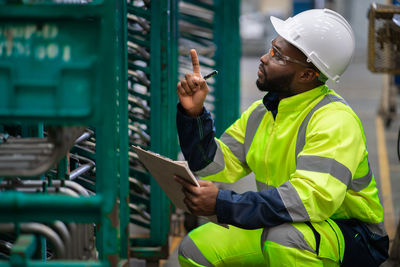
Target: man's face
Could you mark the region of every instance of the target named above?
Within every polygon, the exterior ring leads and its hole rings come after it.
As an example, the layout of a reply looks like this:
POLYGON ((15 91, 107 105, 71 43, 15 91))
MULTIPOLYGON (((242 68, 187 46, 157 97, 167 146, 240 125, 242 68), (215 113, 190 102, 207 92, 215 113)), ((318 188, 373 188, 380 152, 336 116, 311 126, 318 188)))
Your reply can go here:
POLYGON ((297 58, 300 56, 295 53, 298 53, 291 44, 284 40, 282 37, 279 36, 272 41, 275 52, 273 59, 272 56, 269 52, 260 58, 261 64, 260 62, 258 73, 258 78, 256 82, 257 87, 261 91, 277 92, 284 97, 292 95, 292 83, 298 66, 290 62, 283 64, 276 59, 277 53, 286 56, 297 58))

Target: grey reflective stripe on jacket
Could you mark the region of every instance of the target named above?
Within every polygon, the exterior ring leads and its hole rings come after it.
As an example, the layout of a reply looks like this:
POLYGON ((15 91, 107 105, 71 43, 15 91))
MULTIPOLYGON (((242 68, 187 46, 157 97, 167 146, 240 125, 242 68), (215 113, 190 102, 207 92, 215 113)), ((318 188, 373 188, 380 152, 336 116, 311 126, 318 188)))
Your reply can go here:
POLYGON ((219 172, 223 170, 224 170, 225 166, 224 156, 222 151, 218 142, 216 142, 217 146, 217 148, 213 161, 204 168, 198 171, 194 172, 195 175, 202 177, 207 176, 218 173, 219 172))
POLYGON ((245 138, 244 143, 245 154, 247 155, 248 152, 253 141, 255 135, 260 124, 263 119, 265 114, 266 114, 267 110, 263 103, 260 103, 252 112, 249 117, 246 126, 245 138))
POLYGON ((368 162, 368 172, 365 176, 358 178, 353 178, 352 180, 349 188, 356 192, 358 192, 362 190, 367 187, 370 183, 372 179, 373 176, 369 161, 368 162))
MULTIPOLYGON (((267 111, 263 103, 260 103, 251 113, 247 122, 246 127, 245 137, 244 144, 242 144, 226 132, 222 135, 220 139, 231 151, 238 160, 246 167, 248 167, 246 160, 246 156, 249 149, 253 140, 258 127, 267 111)), ((218 142, 217 143, 217 149, 216 153, 212 162, 204 168, 194 173, 199 176, 207 176, 212 175, 224 170, 225 166, 225 163, 223 158, 223 154, 218 142)))
POLYGON ((335 102, 341 102, 347 105, 347 103, 342 99, 334 95, 333 95, 327 94, 329 95, 325 95, 323 99, 316 105, 315 105, 307 115, 300 126, 299 129, 296 142, 295 155, 296 162, 297 162, 297 158, 299 154, 303 149, 305 145, 307 127, 310 120, 313 115, 317 110, 330 103, 335 102))
POLYGON ((265 184, 267 183, 256 180, 256 182, 257 190, 260 191, 274 189, 275 187, 271 185, 265 184))
POLYGON ((309 221, 310 219, 309 215, 301 199, 293 185, 288 181, 283 184, 277 188, 277 190, 287 211, 292 219, 293 222, 304 221, 309 221))
POLYGON ((243 165, 247 166, 246 159, 246 154, 244 146, 244 144, 242 144, 230 135, 229 134, 225 132, 221 137, 220 139, 231 151, 234 155, 243 165))
POLYGON ((352 178, 352 175, 350 171, 347 167, 333 159, 324 157, 308 156, 298 156, 303 149, 305 145, 307 127, 312 116, 317 110, 332 102, 340 102, 346 105, 349 105, 343 99, 334 95, 328 94, 315 106, 311 110, 307 115, 300 126, 299 129, 296 142, 295 156, 296 160, 296 168, 300 170, 304 170, 324 173, 328 173, 346 185, 348 189, 351 189, 358 192, 367 187, 370 183, 372 179, 372 172, 368 161, 368 172, 365 176, 358 178, 352 178))
POLYGON ((356 192, 360 191, 367 187, 370 183, 372 179, 373 174, 368 160, 368 172, 365 176, 358 178, 353 178, 350 170, 345 166, 334 159, 325 157, 306 155, 302 155, 298 157, 297 170, 303 170, 324 173, 329 173, 333 177, 337 179, 347 186, 347 189, 351 189, 356 192))
POLYGON ((328 173, 343 183, 348 187, 351 183, 352 175, 351 171, 345 166, 334 159, 325 157, 307 155, 303 155, 298 158, 297 167, 296 165, 297 170, 303 170, 324 173, 328 173))

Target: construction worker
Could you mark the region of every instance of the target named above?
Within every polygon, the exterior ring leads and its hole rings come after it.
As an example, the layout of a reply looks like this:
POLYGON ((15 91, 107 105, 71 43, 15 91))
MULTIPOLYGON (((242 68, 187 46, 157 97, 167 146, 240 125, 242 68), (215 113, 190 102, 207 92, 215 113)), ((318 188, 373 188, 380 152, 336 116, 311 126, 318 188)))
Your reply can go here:
POLYGON ((191 231, 182 241, 179 248, 179 259, 181 266, 377 266, 388 258, 388 238, 383 225, 383 209, 378 197, 378 189, 369 163, 365 137, 360 120, 346 102, 325 84, 328 78, 336 82, 350 63, 355 47, 354 35, 350 25, 340 14, 328 9, 313 9, 301 13, 284 21, 271 16, 271 21, 278 35, 272 42, 269 51, 261 57, 256 84, 259 90, 268 92, 263 99, 254 103, 225 132, 219 139, 215 138, 213 122, 210 113, 203 106, 209 88, 201 75, 196 50, 191 50, 193 73, 187 75, 177 84, 178 103, 177 124, 181 149, 192 171, 201 178, 199 187, 195 187, 176 176, 185 194, 185 204, 193 214, 205 216, 216 215, 219 223, 228 224, 229 229, 213 223, 205 224, 191 231), (251 172, 254 172, 258 191, 239 194, 229 190, 219 190, 211 181, 233 183, 251 172))

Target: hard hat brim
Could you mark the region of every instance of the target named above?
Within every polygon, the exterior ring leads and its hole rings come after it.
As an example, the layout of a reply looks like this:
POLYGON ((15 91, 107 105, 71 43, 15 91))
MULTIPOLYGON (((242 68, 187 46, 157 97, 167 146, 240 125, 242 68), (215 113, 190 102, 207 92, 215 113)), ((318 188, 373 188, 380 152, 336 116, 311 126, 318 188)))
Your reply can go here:
MULTIPOLYGON (((271 15, 270 20, 274 28, 278 35, 279 35, 288 42, 297 48, 303 53, 307 56, 307 51, 306 51, 297 45, 295 41, 293 40, 293 36, 290 36, 290 34, 287 28, 287 22, 276 17, 272 16, 271 15)), ((287 19, 290 20, 291 18, 287 19)))
POLYGON ((284 39, 295 47, 299 49, 302 53, 304 53, 307 58, 308 58, 307 53, 307 51, 306 51, 297 45, 295 41, 292 40, 292 37, 291 37, 287 28, 286 21, 285 21, 271 15, 270 20, 274 28, 278 35, 279 35, 284 39))
POLYGON ((285 29, 285 21, 282 20, 276 17, 272 16, 270 16, 270 20, 276 32, 282 37, 286 40, 290 42, 290 40, 288 40, 287 31, 285 29))

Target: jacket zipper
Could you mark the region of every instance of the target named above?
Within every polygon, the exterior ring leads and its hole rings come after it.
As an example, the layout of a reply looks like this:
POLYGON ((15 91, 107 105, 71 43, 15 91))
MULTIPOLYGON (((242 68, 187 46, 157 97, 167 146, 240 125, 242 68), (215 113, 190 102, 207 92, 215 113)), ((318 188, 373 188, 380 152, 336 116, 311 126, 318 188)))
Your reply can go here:
POLYGON ((274 120, 272 113, 270 112, 269 111, 270 116, 270 120, 271 118, 273 120, 273 124, 272 129, 270 133, 268 138, 269 140, 267 144, 265 157, 265 161, 266 171, 265 169, 266 177, 265 182, 268 187, 269 181, 269 169, 268 171, 269 152, 272 141, 274 134, 277 122, 276 120, 277 116, 274 120))

